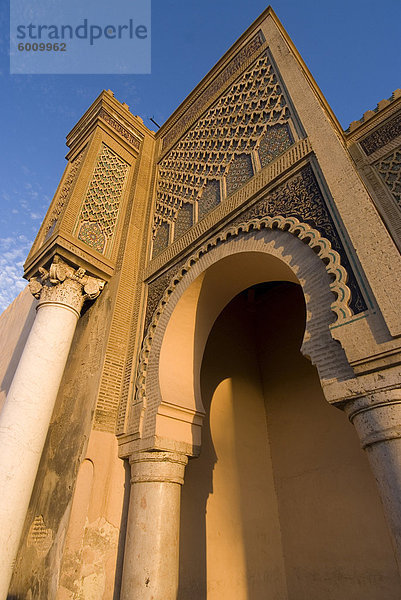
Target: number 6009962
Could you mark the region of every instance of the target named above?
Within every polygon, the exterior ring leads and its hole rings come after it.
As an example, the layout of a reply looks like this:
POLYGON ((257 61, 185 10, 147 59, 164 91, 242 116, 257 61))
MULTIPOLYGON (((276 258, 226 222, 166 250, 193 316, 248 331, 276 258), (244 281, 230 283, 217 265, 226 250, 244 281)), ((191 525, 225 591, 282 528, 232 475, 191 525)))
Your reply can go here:
POLYGON ((45 43, 44 42, 38 43, 32 43, 26 42, 28 43, 18 43, 18 51, 59 51, 63 52, 67 50, 66 44, 65 42, 61 43, 53 43, 49 42, 45 43))

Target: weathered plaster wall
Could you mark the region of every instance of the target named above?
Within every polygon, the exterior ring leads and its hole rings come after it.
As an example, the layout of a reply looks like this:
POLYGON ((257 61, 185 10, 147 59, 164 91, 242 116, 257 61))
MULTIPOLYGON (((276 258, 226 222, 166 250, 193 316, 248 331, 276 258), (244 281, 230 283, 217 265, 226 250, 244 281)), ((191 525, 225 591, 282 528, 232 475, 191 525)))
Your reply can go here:
POLYGON ((17 367, 36 314, 35 309, 37 302, 33 297, 28 288, 25 288, 5 311, 0 315, 0 342, 1 346, 0 361, 0 410, 3 405, 17 367))
MULTIPOLYGON (((63 551, 69 520, 73 493, 80 464, 85 457, 90 434, 105 348, 107 322, 109 324, 114 281, 105 288, 97 300, 79 319, 63 379, 59 391, 28 512, 10 591, 11 598, 38 600, 51 600, 56 597, 63 551)), ((46 378, 46 373, 38 373, 38 377, 46 378)), ((107 537, 115 545, 113 534, 107 537)), ((109 524, 103 524, 106 530, 109 524)), ((105 454, 110 449, 106 447, 105 454)))
POLYGON ((280 287, 260 289, 255 296, 242 294, 225 309, 216 322, 208 340, 202 368, 202 396, 208 416, 204 425, 201 457, 188 465, 182 493, 182 523, 180 600, 196 598, 222 600, 234 598, 306 600, 361 600, 394 599, 399 598, 401 586, 376 486, 355 432, 343 413, 327 404, 322 393, 316 370, 299 352, 305 324, 305 307, 300 287, 285 282, 280 287))
POLYGON ((121 527, 122 515, 126 516, 127 506, 122 506, 125 484, 129 490, 129 468, 124 472, 124 463, 118 457, 116 436, 111 433, 93 430, 91 434, 85 459, 82 463, 78 475, 62 564, 57 600, 73 600, 77 598, 88 600, 119 598, 119 594, 125 527, 121 527))

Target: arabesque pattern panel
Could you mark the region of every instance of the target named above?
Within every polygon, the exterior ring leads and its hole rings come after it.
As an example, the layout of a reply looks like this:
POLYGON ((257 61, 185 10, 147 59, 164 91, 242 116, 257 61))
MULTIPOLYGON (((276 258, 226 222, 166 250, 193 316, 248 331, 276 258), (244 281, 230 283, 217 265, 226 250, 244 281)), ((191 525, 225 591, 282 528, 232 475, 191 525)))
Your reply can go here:
POLYGON ((244 155, 248 156, 248 163, 245 181, 253 175, 250 159, 251 153, 256 149, 262 137, 268 139, 272 136, 271 155, 278 156, 279 152, 284 152, 293 141, 288 133, 286 138, 282 129, 278 135, 277 125, 287 125, 291 119, 290 109, 280 82, 267 53, 263 52, 182 137, 178 142, 159 162, 156 204, 153 232, 154 239, 161 222, 172 222, 183 203, 196 201, 201 198, 202 191, 211 180, 218 180, 227 176, 230 172, 231 165, 244 155))
POLYGON ((400 209, 401 207, 401 150, 397 150, 389 156, 383 159, 376 164, 376 167, 382 179, 393 196, 400 209))

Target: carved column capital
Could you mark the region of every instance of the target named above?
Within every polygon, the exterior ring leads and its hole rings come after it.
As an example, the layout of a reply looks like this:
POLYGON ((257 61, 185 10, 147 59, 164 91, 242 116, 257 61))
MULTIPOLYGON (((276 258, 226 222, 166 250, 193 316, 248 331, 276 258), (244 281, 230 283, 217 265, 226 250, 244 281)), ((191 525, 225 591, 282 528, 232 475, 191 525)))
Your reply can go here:
POLYGON ((32 277, 29 281, 29 287, 31 292, 39 301, 38 308, 46 304, 59 304, 71 309, 79 316, 84 302, 87 300, 94 300, 101 292, 105 284, 103 280, 87 275, 85 270, 82 268, 75 269, 69 265, 56 255, 49 269, 39 268, 40 277, 32 277))
POLYGON ((367 448, 377 443, 389 441, 394 439, 401 438, 401 387, 394 387, 390 389, 372 391, 364 395, 351 399, 344 404, 343 408, 349 419, 357 429, 361 442, 363 448, 367 448))
POLYGON ((132 454, 129 460, 131 467, 131 483, 147 483, 152 482, 175 483, 182 485, 184 482, 184 475, 185 467, 188 462, 188 457, 183 454, 175 452, 145 451, 139 451, 132 454))

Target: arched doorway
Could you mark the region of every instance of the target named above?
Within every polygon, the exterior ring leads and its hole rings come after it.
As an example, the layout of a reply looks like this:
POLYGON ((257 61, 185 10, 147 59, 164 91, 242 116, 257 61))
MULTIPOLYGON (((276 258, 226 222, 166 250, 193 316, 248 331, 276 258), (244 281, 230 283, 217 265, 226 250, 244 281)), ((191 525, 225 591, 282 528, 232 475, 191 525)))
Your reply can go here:
POLYGON ((159 297, 158 303, 150 296, 148 306, 152 308, 152 317, 148 325, 140 356, 135 397, 129 412, 129 429, 132 435, 141 439, 140 447, 145 450, 157 448, 178 451, 193 457, 199 449, 203 410, 199 387, 200 366, 206 340, 215 319, 227 303, 240 291, 260 282, 278 280, 298 282, 302 287, 306 303, 307 315, 302 351, 317 367, 321 381, 343 380, 352 378, 353 374, 341 345, 333 339, 329 327, 331 323, 342 324, 353 315, 348 305, 351 294, 346 282, 347 274, 341 263, 340 256, 331 247, 330 242, 309 226, 292 218, 277 216, 247 222, 223 231, 199 249, 178 269, 173 267, 154 282, 153 293, 159 297))
MULTIPOLYGON (((398 597, 398 575, 375 483, 352 427, 341 412, 328 405, 323 395, 317 371, 300 352, 306 321, 305 303, 302 288, 294 281, 275 280, 252 285, 239 293, 220 312, 207 339, 200 374, 200 392, 206 415, 203 427, 201 455, 188 465, 182 493, 180 581, 178 600, 263 600, 371 599, 398 597)), ((224 279, 220 279, 221 288, 225 287, 224 279)))
MULTIPOLYGON (((148 327, 141 355, 135 400, 130 410, 131 428, 140 452, 130 458, 134 470, 137 461, 171 461, 180 469, 180 456, 193 457, 187 467, 183 490, 179 600, 269 599, 303 600, 376 598, 384 592, 391 600, 399 595, 399 581, 379 498, 357 438, 343 413, 329 406, 321 390, 334 381, 346 383, 355 377, 342 347, 331 335, 330 324, 343 325, 352 315, 348 305, 350 293, 339 255, 331 249, 329 242, 305 224, 280 218, 253 221, 225 231, 196 251, 169 280, 148 327), (259 328, 251 327, 245 311, 236 312, 235 303, 262 290, 262 300, 258 309, 259 328), (231 377, 224 375, 229 357, 236 366, 231 377), (223 332, 226 337, 217 349, 208 350, 223 332), (273 302, 280 290, 284 291, 281 300, 273 302), (223 437, 231 431, 230 443, 223 437), (220 325, 227 317, 229 325, 220 325)), ((178 586, 178 544, 172 550, 169 571, 175 575, 170 597, 175 599, 178 586)), ((139 473, 133 503, 139 502, 142 479, 139 473)), ((143 565, 131 567, 140 584, 143 565)), ((175 483, 183 484, 184 479, 178 474, 175 483)), ((170 486, 168 477, 159 482, 170 486)), ((173 537, 178 541, 178 527, 173 537)))

